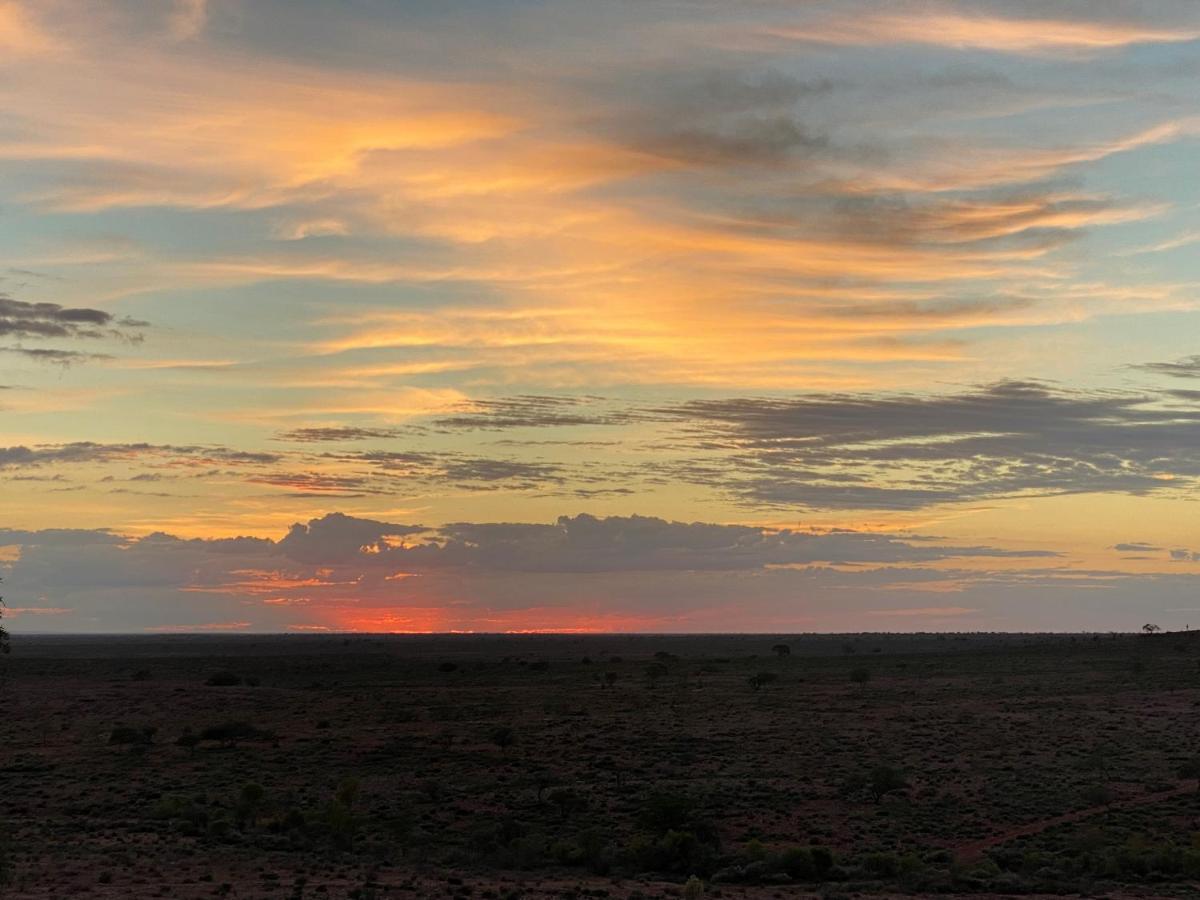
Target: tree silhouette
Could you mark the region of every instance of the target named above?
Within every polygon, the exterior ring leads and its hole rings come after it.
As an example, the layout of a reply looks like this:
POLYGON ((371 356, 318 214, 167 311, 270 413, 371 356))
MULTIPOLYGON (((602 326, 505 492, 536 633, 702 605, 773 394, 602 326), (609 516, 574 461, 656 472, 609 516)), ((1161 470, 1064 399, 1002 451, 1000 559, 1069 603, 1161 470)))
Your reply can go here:
POLYGON ((4 600, 0 596, 0 655, 8 654, 11 650, 10 640, 8 632, 3 626, 4 600))
POLYGON ((789 645, 782 643, 772 646, 772 652, 776 654, 779 658, 790 656, 791 651, 789 645))
POLYGON ((1161 627, 1153 623, 1148 623, 1143 625, 1141 630, 1147 635, 1152 635, 1157 632, 1161 631, 1161 627))

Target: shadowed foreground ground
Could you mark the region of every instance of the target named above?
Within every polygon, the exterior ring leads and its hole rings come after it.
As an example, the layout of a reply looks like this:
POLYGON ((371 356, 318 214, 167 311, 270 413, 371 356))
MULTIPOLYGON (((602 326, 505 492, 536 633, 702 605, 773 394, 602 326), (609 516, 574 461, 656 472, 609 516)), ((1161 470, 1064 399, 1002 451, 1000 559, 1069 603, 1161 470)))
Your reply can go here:
POLYGON ((736 897, 1047 893, 1153 897, 1198 895, 1200 882, 1200 795, 1195 792, 1200 635, 1070 636, 404 637, 258 637, 16 638, 0 721, 0 814, 4 830, 0 894, 6 897, 736 897))

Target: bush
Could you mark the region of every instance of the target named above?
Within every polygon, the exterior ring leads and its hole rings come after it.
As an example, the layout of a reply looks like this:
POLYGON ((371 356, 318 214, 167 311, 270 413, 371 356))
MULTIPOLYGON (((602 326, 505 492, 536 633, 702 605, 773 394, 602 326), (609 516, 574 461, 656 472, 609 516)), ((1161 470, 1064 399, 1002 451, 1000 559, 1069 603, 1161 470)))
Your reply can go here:
POLYGON ((207 686, 238 686, 242 684, 242 678, 235 673, 223 670, 212 674, 205 682, 207 686))
POLYGON ((266 804, 266 793, 264 788, 256 783, 247 783, 242 788, 237 801, 236 809, 239 825, 248 824, 252 827, 258 824, 258 819, 266 804))
POLYGON ((208 813, 201 805, 189 798, 176 795, 165 795, 158 800, 151 809, 149 815, 153 819, 175 823, 178 831, 195 837, 202 834, 208 829, 208 813))
POLYGON ((880 765, 871 770, 869 781, 869 789, 876 803, 881 802, 884 796, 893 792, 903 790, 907 787, 907 782, 902 771, 887 765, 880 765))
POLYGON ((357 778, 347 777, 340 782, 333 799, 325 808, 324 821, 330 837, 337 847, 348 850, 352 849, 360 823, 354 809, 360 790, 360 786, 357 778))
POLYGON ((636 837, 630 844, 627 850, 628 859, 636 869, 679 874, 710 871, 715 855, 714 847, 691 831, 670 830, 660 836, 652 837, 644 835, 636 837))
POLYGON ((751 676, 748 680, 752 688, 757 691, 764 686, 778 681, 779 677, 777 673, 771 672, 760 672, 751 676))
POLYGON ((10 849, 11 845, 8 835, 7 826, 0 820, 0 885, 5 885, 10 883, 12 879, 13 866, 10 855, 10 849))
POLYGON ((264 741, 273 740, 275 736, 272 732, 262 729, 243 721, 230 721, 205 728, 200 734, 200 740, 219 742, 227 746, 233 746, 242 741, 264 741))
POLYGON ((499 726, 492 729, 489 733, 489 741, 502 751, 506 750, 516 743, 516 733, 511 727, 505 726, 499 726))
POLYGON ((695 801, 688 795, 669 792, 655 792, 647 798, 638 814, 639 825, 656 834, 661 834, 673 829, 682 829, 688 827, 695 817, 696 811, 695 801))
POLYGON ((145 746, 151 744, 157 729, 152 726, 137 728, 130 726, 120 725, 113 728, 110 734, 108 742, 111 745, 140 745, 145 746))
POLYGON ((873 875, 882 878, 892 878, 900 873, 900 859, 893 853, 873 853, 864 857, 862 861, 864 868, 873 875))
POLYGON ((668 792, 656 792, 647 798, 638 814, 638 824, 646 832, 636 837, 627 848, 626 855, 631 863, 641 869, 679 874, 709 873, 718 849, 719 839, 715 827, 701 816, 696 801, 687 795, 668 792))
POLYGON ((774 864, 777 869, 784 872, 794 879, 802 881, 818 881, 823 880, 835 863, 832 852, 826 848, 817 846, 793 847, 780 852, 774 859, 774 864))

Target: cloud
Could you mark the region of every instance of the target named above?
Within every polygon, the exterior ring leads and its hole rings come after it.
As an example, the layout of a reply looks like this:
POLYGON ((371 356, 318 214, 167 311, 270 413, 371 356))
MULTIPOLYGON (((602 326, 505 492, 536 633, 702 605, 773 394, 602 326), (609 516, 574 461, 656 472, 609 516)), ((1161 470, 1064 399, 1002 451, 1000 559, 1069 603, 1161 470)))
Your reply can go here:
POLYGON ((852 581, 876 570, 889 582, 907 578, 918 583, 939 575, 922 567, 967 559, 1032 563, 1054 559, 1054 552, 951 545, 930 536, 846 531, 807 531, 718 524, 673 522, 653 517, 564 516, 550 524, 460 523, 431 527, 331 513, 291 527, 282 538, 180 538, 159 532, 135 538, 108 531, 55 530, 0 533, 0 543, 19 547, 20 553, 7 564, 6 583, 12 599, 23 607, 50 604, 72 610, 60 627, 89 630, 199 630, 178 622, 233 623, 251 630, 283 630, 292 626, 408 628, 418 621, 447 628, 463 624, 487 630, 530 627, 645 627, 668 624, 686 608, 686 595, 705 577, 727 590, 739 583, 751 590, 764 579, 774 585, 836 580, 841 566, 852 581), (641 586, 632 594, 644 608, 638 611, 608 591, 617 584, 641 586), (608 597, 613 609, 591 609, 591 596, 608 597))
POLYGON ((377 554, 388 548, 385 538, 403 536, 424 531, 421 526, 395 524, 356 518, 339 513, 332 513, 322 518, 310 521, 307 525, 296 523, 278 544, 279 549, 289 557, 298 561, 319 564, 341 563, 360 557, 366 552, 377 554))
POLYGON ((58 44, 41 26, 30 10, 30 5, 20 0, 0 0, 0 51, 11 59, 47 54, 57 49, 58 44))
POLYGON ((345 442, 395 438, 404 433, 397 429, 349 426, 314 426, 291 429, 280 433, 276 436, 277 440, 300 443, 345 442))
POLYGON ((44 544, 60 546, 91 544, 123 544, 127 539, 107 529, 46 529, 34 531, 3 528, 0 531, 0 546, 29 545, 39 545, 44 544))
POLYGON ((929 395, 830 394, 781 399, 698 400, 659 410, 721 453, 668 467, 666 473, 698 483, 720 483, 742 503, 780 507, 907 509, 1008 496, 1098 492, 1146 493, 1190 486, 1200 474, 1193 448, 1200 442, 1200 408, 1193 403, 1166 405, 1162 394, 1066 389, 1038 382, 1004 381, 955 394, 929 395))
MULTIPOLYGON (((141 331, 149 323, 126 317, 119 318, 103 310, 81 307, 66 307, 55 303, 22 301, 0 294, 0 338, 18 339, 117 340, 129 343, 141 342, 143 336, 141 331)), ((36 361, 60 365, 65 367, 78 363, 111 359, 111 354, 39 347, 18 346, 0 347, 0 353, 14 354, 36 361)))
POLYGON ((447 430, 503 430, 507 429, 629 424, 634 414, 628 412, 595 412, 597 403, 601 398, 586 396, 521 395, 512 397, 472 401, 463 413, 435 418, 432 425, 447 430))
MULTIPOLYGON (((73 64, 22 71, 4 93, 22 127, 0 150, 24 192, 14 202, 31 217, 50 208, 66 218, 149 206, 165 217, 198 215, 205 236, 183 251, 165 249, 158 234, 145 234, 145 258, 136 262, 138 291, 200 285, 232 289, 274 280, 327 282, 335 293, 365 285, 406 285, 418 292, 464 288, 455 304, 388 304, 330 323, 305 322, 313 342, 348 353, 371 348, 398 366, 419 346, 430 369, 495 386, 528 371, 529 387, 660 382, 738 385, 850 384, 865 377, 859 363, 890 360, 929 366, 962 362, 970 345, 944 333, 991 325, 1023 325, 1102 314, 1110 307, 1092 290, 1087 302, 1069 296, 1078 272, 1068 247, 1098 227, 1118 227, 1161 213, 1162 205, 1080 187, 1081 168, 1104 158, 1181 139, 1196 130, 1186 119, 1116 116, 1060 137, 1016 129, 1011 140, 946 124, 944 94, 973 115, 1005 114, 1039 104, 1112 102, 1110 87, 1047 86, 970 70, 889 73, 797 57, 788 43, 730 51, 705 44, 710 27, 727 35, 756 29, 782 14, 767 3, 693 17, 661 6, 596 20, 585 4, 564 6, 557 39, 600 55, 591 67, 533 33, 511 33, 528 65, 513 68, 497 42, 472 47, 468 71, 428 54, 427 23, 354 9, 324 34, 320 60, 291 42, 326 19, 316 10, 253 4, 203 31, 203 4, 173 4, 187 48, 164 45, 168 13, 137 30, 138 7, 79 25, 61 11, 47 17, 72 38, 73 64), (381 67, 361 53, 362 44, 412 48, 401 67, 381 67), (897 299, 888 322, 854 313, 886 302, 897 299), (245 239, 220 240, 228 225, 245 239)), ((446 47, 503 26, 475 8, 463 20, 434 17, 446 47)), ((878 24, 879 12, 855 7, 847 19, 878 24)), ((1150 36, 1175 29, 1169 22, 1141 29, 1150 36)), ((1120 29, 1098 17, 1092 31, 1120 29)))
POLYGON ((78 363, 112 359, 112 355, 43 348, 0 347, 0 353, 14 354, 22 356, 37 362, 58 365, 65 368, 78 363))
POLYGON ((1156 552, 1161 552, 1164 548, 1144 542, 1127 542, 1114 545, 1112 549, 1123 552, 1135 552, 1139 553, 1156 552))
POLYGON ((174 0, 174 9, 171 14, 169 28, 172 38, 177 41, 185 41, 195 38, 201 34, 206 26, 208 15, 208 0, 174 0))
POLYGON ((135 319, 114 317, 112 313, 81 307, 66 307, 55 304, 27 302, 0 294, 0 337, 120 337, 130 341, 137 337, 137 333, 129 330, 143 328, 149 324, 135 319))
POLYGON ((833 17, 810 24, 770 29, 769 34, 787 39, 844 46, 881 46, 891 44, 916 43, 956 49, 977 49, 1025 55, 1046 55, 1072 53, 1083 56, 1145 43, 1176 43, 1192 41, 1200 37, 1200 28, 1193 22, 1190 26, 1158 27, 1131 22, 1085 19, 1021 18, 955 10, 951 7, 917 6, 902 12, 857 13, 851 17, 833 17))
POLYGON ((1200 243, 1200 231, 1188 231, 1173 237, 1154 244, 1136 248, 1126 252, 1126 255, 1137 255, 1166 252, 1200 243))
POLYGON ((185 445, 158 445, 146 443, 109 444, 85 441, 78 442, 29 446, 19 445, 0 447, 0 470, 36 467, 58 464, 85 464, 121 462, 144 459, 172 461, 177 460, 191 466, 204 466, 219 463, 229 465, 257 465, 277 462, 281 457, 276 453, 240 450, 217 446, 185 445))
POLYGON ((1200 378, 1200 355, 1194 355, 1177 360, 1166 362, 1154 362, 1142 364, 1134 367, 1146 372, 1178 378, 1192 379, 1200 378))
POLYGON ((1199 577, 1184 570, 1142 574, 1081 567, 1051 552, 956 544, 929 535, 840 530, 781 529, 632 516, 564 516, 551 523, 467 522, 428 527, 331 513, 294 526, 280 538, 179 538, 160 533, 112 541, 113 532, 97 532, 95 542, 73 531, 21 533, 18 555, 3 564, 8 599, 21 608, 56 607, 70 612, 38 619, 38 629, 100 631, 184 628, 180 623, 244 623, 247 631, 320 630, 602 630, 723 631, 855 630, 872 619, 920 622, 920 627, 959 628, 969 618, 972 628, 1136 628, 1153 611, 1188 606, 1199 577), (1046 601, 1036 606, 1017 602, 1033 589, 1046 601))
POLYGON ((71 308, 48 302, 27 302, 0 295, 0 337, 19 338, 81 338, 92 339, 115 337, 130 340, 136 339, 140 334, 134 330, 147 327, 148 323, 128 318, 118 318, 102 310, 86 308, 71 308))

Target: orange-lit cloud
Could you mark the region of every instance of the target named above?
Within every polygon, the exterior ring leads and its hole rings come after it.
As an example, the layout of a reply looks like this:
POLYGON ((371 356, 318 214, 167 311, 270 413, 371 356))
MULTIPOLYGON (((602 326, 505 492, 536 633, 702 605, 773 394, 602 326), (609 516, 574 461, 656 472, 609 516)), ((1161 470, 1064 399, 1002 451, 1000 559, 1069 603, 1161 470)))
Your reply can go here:
POLYGON ((21 0, 1 0, 0 5, 0 51, 7 56, 9 61, 18 60, 23 57, 41 55, 57 49, 58 43, 48 35, 38 23, 32 12, 32 4, 28 4, 21 0))
POLYGON ((1040 18, 1018 18, 960 12, 947 5, 942 8, 918 7, 909 12, 884 12, 829 19, 812 24, 769 30, 769 34, 790 39, 842 45, 877 46, 898 43, 930 44, 959 49, 978 49, 1034 55, 1068 52, 1087 54, 1145 43, 1175 43, 1191 41, 1200 37, 1200 28, 1156 28, 1136 23, 1040 18))

